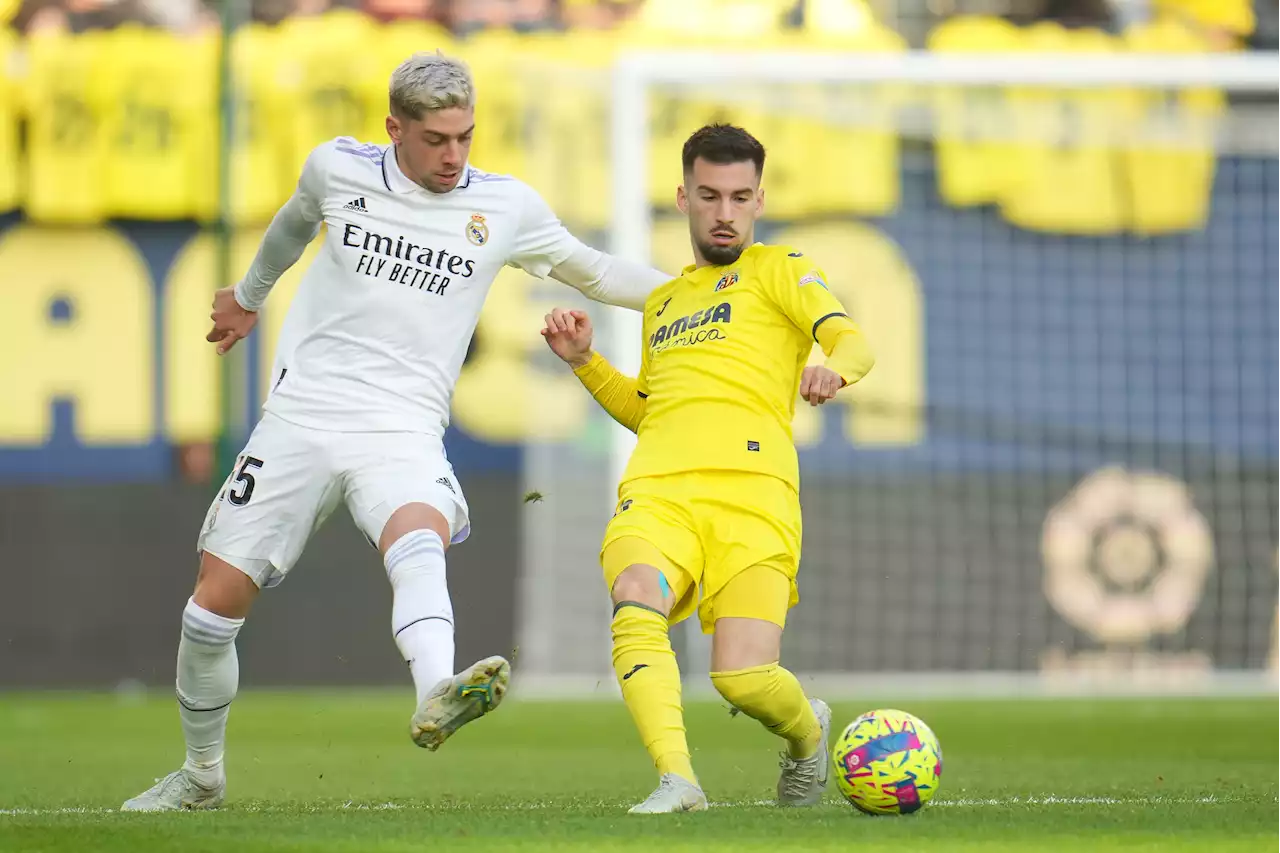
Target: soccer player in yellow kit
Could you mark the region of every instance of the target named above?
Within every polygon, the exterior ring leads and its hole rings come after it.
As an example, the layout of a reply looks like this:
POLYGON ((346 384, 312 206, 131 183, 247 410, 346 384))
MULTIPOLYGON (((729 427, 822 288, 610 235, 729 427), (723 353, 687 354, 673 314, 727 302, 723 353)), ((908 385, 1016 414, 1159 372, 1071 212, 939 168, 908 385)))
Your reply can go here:
POLYGON ((787 741, 777 793, 780 805, 809 805, 819 801, 827 783, 830 710, 821 700, 807 698, 797 679, 779 664, 785 615, 798 600, 796 581, 801 545, 798 461, 790 428, 797 395, 818 406, 868 373, 874 361, 863 335, 828 289, 824 274, 799 250, 753 243, 754 226, 763 209, 764 146, 741 128, 715 124, 696 131, 685 144, 678 207, 688 216, 695 263, 647 297, 640 374, 627 378, 591 349, 592 328, 585 312, 554 309, 542 333, 611 417, 639 435, 619 490, 617 509, 604 536, 601 559, 613 602, 613 664, 627 705, 661 777, 658 788, 631 813, 661 813, 700 810, 708 805, 691 764, 682 715, 680 676, 669 638, 669 626, 697 612, 704 631, 713 634, 711 679, 724 699, 787 741), (828 356, 824 365, 805 367, 815 340, 828 356))

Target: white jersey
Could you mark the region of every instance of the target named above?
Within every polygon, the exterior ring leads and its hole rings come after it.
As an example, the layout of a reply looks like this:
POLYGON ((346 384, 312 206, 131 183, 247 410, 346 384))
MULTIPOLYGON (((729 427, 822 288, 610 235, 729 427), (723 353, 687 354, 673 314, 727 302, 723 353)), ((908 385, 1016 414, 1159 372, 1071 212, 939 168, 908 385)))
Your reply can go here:
POLYGON ((322 430, 419 432, 442 435, 448 423, 451 396, 490 286, 504 265, 516 266, 540 278, 552 273, 598 300, 640 309, 649 291, 669 278, 651 269, 625 264, 591 249, 569 234, 535 190, 515 178, 468 167, 452 192, 434 194, 408 179, 399 168, 393 149, 341 138, 315 148, 305 166, 295 195, 277 216, 248 275, 235 292, 242 305, 255 311, 278 276, 294 262, 324 221, 328 230, 323 247, 304 277, 286 318, 272 390, 264 408, 284 420, 322 430))

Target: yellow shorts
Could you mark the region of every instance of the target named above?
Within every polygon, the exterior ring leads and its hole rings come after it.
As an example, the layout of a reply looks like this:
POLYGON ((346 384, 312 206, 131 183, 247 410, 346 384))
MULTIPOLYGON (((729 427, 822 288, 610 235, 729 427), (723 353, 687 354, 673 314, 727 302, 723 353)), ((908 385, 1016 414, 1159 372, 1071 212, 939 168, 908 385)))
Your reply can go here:
POLYGON ((669 620, 673 624, 691 616, 696 607, 704 633, 713 633, 716 619, 728 617, 758 618, 784 627, 787 611, 799 601, 796 579, 801 551, 802 528, 799 495, 787 482, 771 476, 746 472, 691 472, 632 480, 620 486, 618 507, 606 530, 600 557, 609 589, 623 570, 636 563, 658 567, 675 601, 669 620))

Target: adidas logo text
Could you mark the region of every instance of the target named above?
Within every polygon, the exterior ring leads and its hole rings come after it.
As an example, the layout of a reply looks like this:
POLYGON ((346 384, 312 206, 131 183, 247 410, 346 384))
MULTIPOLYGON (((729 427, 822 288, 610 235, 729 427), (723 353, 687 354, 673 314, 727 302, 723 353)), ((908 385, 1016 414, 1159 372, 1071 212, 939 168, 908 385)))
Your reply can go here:
POLYGON ((364 213, 368 213, 368 209, 366 205, 366 201, 363 196, 344 205, 343 209, 364 213))

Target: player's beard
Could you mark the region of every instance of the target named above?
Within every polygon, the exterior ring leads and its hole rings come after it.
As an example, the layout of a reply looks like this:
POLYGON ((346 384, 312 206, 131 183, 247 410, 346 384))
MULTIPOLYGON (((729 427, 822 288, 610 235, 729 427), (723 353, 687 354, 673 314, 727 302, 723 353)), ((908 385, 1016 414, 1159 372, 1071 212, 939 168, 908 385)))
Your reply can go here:
POLYGON ((744 243, 725 245, 719 245, 698 241, 698 250, 704 260, 715 266, 725 266, 735 263, 744 251, 744 243))

